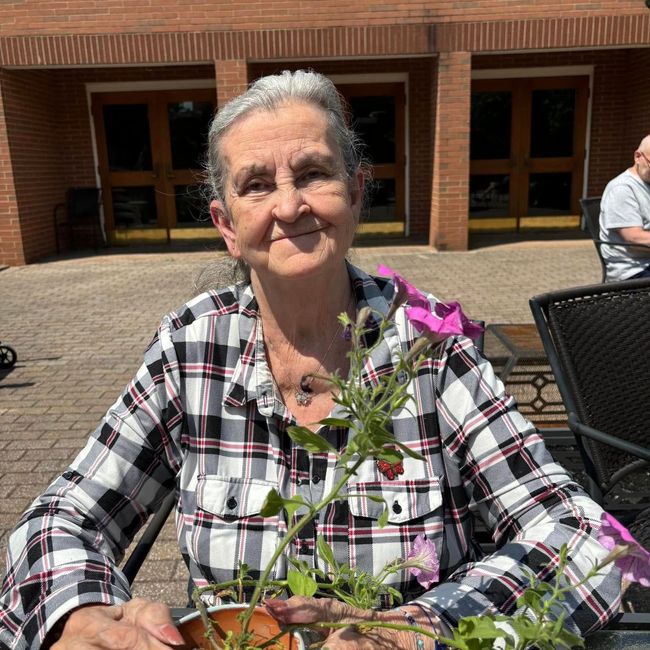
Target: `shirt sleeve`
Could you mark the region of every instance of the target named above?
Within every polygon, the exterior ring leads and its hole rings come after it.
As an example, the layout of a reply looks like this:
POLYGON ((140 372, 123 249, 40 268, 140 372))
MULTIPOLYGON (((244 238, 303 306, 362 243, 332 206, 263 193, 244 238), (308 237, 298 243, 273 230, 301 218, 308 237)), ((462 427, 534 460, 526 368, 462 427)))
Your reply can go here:
POLYGON ((36 499, 22 517, 9 538, 7 553, 7 572, 0 595, 0 646, 11 648, 39 648, 46 634, 65 613, 83 604, 116 604, 125 602, 131 598, 128 582, 117 566, 131 540, 165 496, 175 487, 175 476, 180 466, 179 445, 175 442, 183 419, 178 396, 178 366, 168 329, 164 323, 146 353, 143 365, 99 425, 69 468, 36 499))
POLYGON ((630 227, 643 227, 644 223, 641 213, 641 207, 633 189, 628 185, 624 184, 620 184, 608 190, 602 209, 602 222, 605 229, 614 229, 630 227))
MULTIPOLYGON (((529 584, 529 576, 532 572, 540 580, 553 580, 559 557, 558 552, 563 543, 569 547, 569 562, 564 575, 575 585, 608 553, 595 538, 602 511, 550 456, 539 434, 518 412, 513 398, 505 394, 503 384, 495 375, 491 366, 477 351, 468 339, 449 339, 440 361, 436 400, 444 452, 457 469, 470 509, 483 519, 490 531, 497 550, 478 561, 462 565, 450 577, 417 600, 433 609, 444 621, 453 626, 464 616, 492 613, 512 614, 517 610, 516 601, 529 584)), ((617 569, 608 566, 602 573, 568 594, 564 605, 567 612, 566 624, 576 633, 583 635, 606 624, 617 611, 620 600, 620 575, 617 569)))

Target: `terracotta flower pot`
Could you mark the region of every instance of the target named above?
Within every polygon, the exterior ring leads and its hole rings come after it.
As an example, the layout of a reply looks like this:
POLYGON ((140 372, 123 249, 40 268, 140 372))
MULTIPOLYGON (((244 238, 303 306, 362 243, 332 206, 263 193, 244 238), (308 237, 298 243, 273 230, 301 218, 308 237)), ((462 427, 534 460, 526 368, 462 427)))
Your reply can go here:
MULTIPOLYGON (((185 650, 210 650, 210 643, 205 637, 205 627, 197 611, 179 620, 178 627, 186 643, 185 650)), ((237 632, 242 628, 237 616, 247 607, 244 605, 231 604, 215 606, 207 609, 211 619, 216 621, 223 630, 237 632)), ((252 618, 249 629, 260 643, 273 637, 280 632, 280 628, 276 620, 262 607, 257 607, 252 618)), ((305 650, 305 644, 298 633, 291 634, 287 633, 278 639, 275 645, 268 648, 278 650, 305 650)))

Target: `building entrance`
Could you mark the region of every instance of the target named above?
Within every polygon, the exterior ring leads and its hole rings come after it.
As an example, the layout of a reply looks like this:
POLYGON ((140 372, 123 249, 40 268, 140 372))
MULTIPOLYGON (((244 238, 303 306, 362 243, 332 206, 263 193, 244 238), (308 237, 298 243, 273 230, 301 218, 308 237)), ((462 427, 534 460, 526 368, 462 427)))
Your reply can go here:
POLYGON ((588 93, 588 76, 473 80, 471 107, 469 231, 493 230, 516 231, 535 228, 579 227, 579 199, 582 193, 586 136, 588 93))
POLYGON ((214 89, 192 89, 142 92, 97 93, 92 95, 92 109, 96 135, 107 237, 111 243, 135 243, 216 236, 209 218, 208 202, 203 189, 202 160, 206 147, 209 124, 215 109, 214 89))

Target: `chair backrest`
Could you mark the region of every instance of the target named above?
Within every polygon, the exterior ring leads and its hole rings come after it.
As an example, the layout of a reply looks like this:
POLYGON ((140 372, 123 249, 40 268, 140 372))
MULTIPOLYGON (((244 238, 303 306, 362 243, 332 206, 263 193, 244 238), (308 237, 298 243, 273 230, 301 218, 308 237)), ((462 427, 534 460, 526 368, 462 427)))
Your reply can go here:
POLYGON ((604 283, 606 279, 606 268, 605 261, 601 253, 600 234, 600 209, 601 197, 588 197, 580 199, 581 208, 588 231, 591 236, 598 254, 599 260, 601 265, 602 277, 604 283))
MULTIPOLYGON (((626 441, 647 447, 650 417, 650 326, 648 322, 650 311, 650 279, 641 279, 562 290, 534 297, 529 303, 567 411, 575 413, 583 424, 626 441)), ((578 437, 588 473, 604 493, 610 488, 615 474, 639 463, 636 458, 607 445, 578 437)))
POLYGON ((74 187, 67 190, 66 200, 68 221, 73 222, 91 221, 98 218, 100 214, 100 190, 95 187, 74 187))

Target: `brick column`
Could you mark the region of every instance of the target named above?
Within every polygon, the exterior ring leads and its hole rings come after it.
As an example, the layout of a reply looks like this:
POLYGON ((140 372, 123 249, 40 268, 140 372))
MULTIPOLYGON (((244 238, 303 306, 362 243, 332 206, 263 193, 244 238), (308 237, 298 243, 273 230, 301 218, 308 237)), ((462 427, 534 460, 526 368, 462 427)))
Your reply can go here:
POLYGON ((468 243, 469 167, 470 109, 471 95, 471 54, 467 52, 446 52, 439 55, 437 81, 433 90, 434 95, 432 103, 435 107, 435 116, 433 154, 433 172, 429 235, 429 244, 439 250, 466 250, 468 243))
POLYGON ((4 103, 8 102, 6 86, 0 70, 0 265, 22 265, 26 263, 16 196, 13 170, 12 166, 4 103))
POLYGON ((221 60, 215 61, 215 68, 218 106, 222 106, 226 102, 240 94, 245 90, 248 84, 248 79, 247 62, 243 59, 235 60, 221 60))

